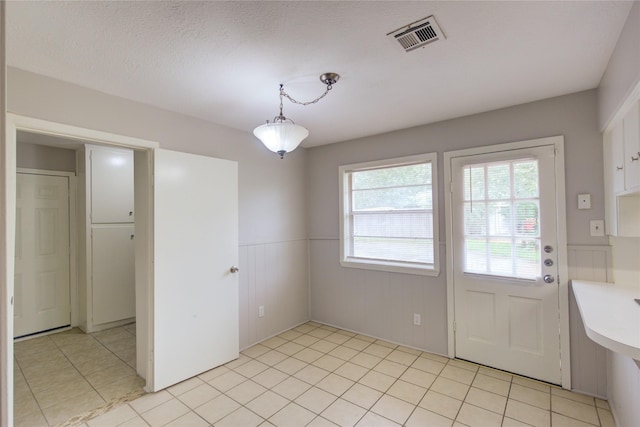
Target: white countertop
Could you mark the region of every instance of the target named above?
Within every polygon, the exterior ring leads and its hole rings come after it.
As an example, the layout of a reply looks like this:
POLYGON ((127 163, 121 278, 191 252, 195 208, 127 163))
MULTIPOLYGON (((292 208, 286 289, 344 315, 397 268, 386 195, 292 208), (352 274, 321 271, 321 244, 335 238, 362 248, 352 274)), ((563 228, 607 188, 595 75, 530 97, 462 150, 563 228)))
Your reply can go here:
POLYGON ((572 289, 581 314, 587 336, 594 341, 604 347, 632 358, 640 361, 640 304, 635 302, 633 298, 640 298, 640 287, 630 287, 620 286, 609 283, 572 280, 572 289))

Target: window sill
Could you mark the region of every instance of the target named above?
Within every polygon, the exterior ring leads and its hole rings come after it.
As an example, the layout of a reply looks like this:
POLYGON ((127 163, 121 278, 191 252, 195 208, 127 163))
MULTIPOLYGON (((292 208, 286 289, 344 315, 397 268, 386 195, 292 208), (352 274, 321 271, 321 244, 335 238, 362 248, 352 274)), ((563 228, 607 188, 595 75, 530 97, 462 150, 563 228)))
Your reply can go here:
POLYGON ((340 263, 343 267, 390 272, 408 274, 430 276, 434 277, 439 276, 439 269, 437 265, 432 268, 422 266, 417 264, 383 261, 369 260, 353 258, 345 259, 341 259, 340 263))

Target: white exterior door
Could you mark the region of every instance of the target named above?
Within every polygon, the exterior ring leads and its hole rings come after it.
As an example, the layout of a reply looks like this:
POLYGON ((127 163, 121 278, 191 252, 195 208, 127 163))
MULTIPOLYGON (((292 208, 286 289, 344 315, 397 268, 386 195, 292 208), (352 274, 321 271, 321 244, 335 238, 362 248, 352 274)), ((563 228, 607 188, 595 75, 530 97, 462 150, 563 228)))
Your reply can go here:
POLYGON ((451 158, 452 228, 455 311, 455 351, 456 357, 557 384, 561 383, 560 361, 557 212, 556 201, 555 154, 554 145, 451 158))
POLYGON ((14 314, 14 337, 18 337, 70 325, 69 262, 69 193, 67 177, 18 173, 16 192, 16 240, 14 293, 15 297, 14 314))
POLYGON ((238 191, 236 162, 165 150, 154 150, 154 271, 153 390, 159 390, 237 358, 239 351, 239 299, 238 276, 229 270, 238 263, 238 191))

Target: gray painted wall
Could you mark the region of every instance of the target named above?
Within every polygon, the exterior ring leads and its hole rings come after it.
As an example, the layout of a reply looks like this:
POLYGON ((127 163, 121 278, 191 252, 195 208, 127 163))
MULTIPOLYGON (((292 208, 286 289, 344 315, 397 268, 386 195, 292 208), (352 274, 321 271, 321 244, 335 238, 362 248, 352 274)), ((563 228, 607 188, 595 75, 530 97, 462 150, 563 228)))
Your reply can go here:
POLYGON ((245 317, 241 319, 241 348, 308 320, 308 290, 306 244, 305 169, 305 149, 297 150, 282 160, 262 146, 251 133, 236 130, 139 103, 112 96, 75 85, 9 67, 8 80, 8 112, 30 117, 159 142, 161 148, 238 161, 239 168, 239 216, 240 260, 246 260, 248 253, 256 253, 250 265, 240 265, 241 312, 245 317), (279 269, 269 268, 275 260, 286 259, 294 251, 298 256, 298 270, 293 274, 282 274, 279 269), (251 328, 257 321, 257 304, 273 304, 265 307, 265 317, 260 319, 260 328, 251 328), (266 265, 256 276, 255 265, 266 265), (295 306, 295 310, 284 310, 282 305, 295 306))
POLYGON ((17 162, 17 167, 22 168, 70 172, 76 172, 75 155, 75 150, 24 143, 18 143, 16 152, 17 162))
MULTIPOLYGON (((565 137, 566 202, 568 221, 568 243, 575 245, 607 245, 607 238, 589 236, 589 219, 604 219, 602 140, 597 124, 597 103, 595 90, 583 92, 485 113, 332 145, 308 149, 308 196, 311 293, 311 318, 316 320, 407 345, 442 354, 447 353, 446 312, 446 280, 444 267, 438 277, 426 277, 344 268, 339 265, 338 165, 437 151, 439 160, 438 194, 441 244, 441 266, 446 265, 444 249, 444 216, 443 152, 453 150, 558 135, 565 137), (592 210, 577 210, 577 196, 581 193, 591 193, 592 210), (412 325, 412 313, 422 313, 422 327, 412 325)), ((602 360, 595 371, 573 372, 574 378, 596 375, 606 369, 602 360)), ((594 351, 589 349, 571 347, 573 352, 594 351)), ((588 386, 598 381, 577 381, 588 386)), ((597 390, 582 390, 599 394, 597 390)))

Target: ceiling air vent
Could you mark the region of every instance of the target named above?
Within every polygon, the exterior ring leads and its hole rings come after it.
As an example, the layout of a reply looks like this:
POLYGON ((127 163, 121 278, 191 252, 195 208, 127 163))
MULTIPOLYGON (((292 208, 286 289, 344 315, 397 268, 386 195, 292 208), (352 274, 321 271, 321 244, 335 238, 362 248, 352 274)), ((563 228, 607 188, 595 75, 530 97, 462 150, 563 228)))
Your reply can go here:
POLYGON ((389 36, 393 36, 400 44, 405 51, 408 52, 424 46, 428 44, 445 38, 436 21, 434 16, 432 15, 404 26, 387 34, 389 36))

